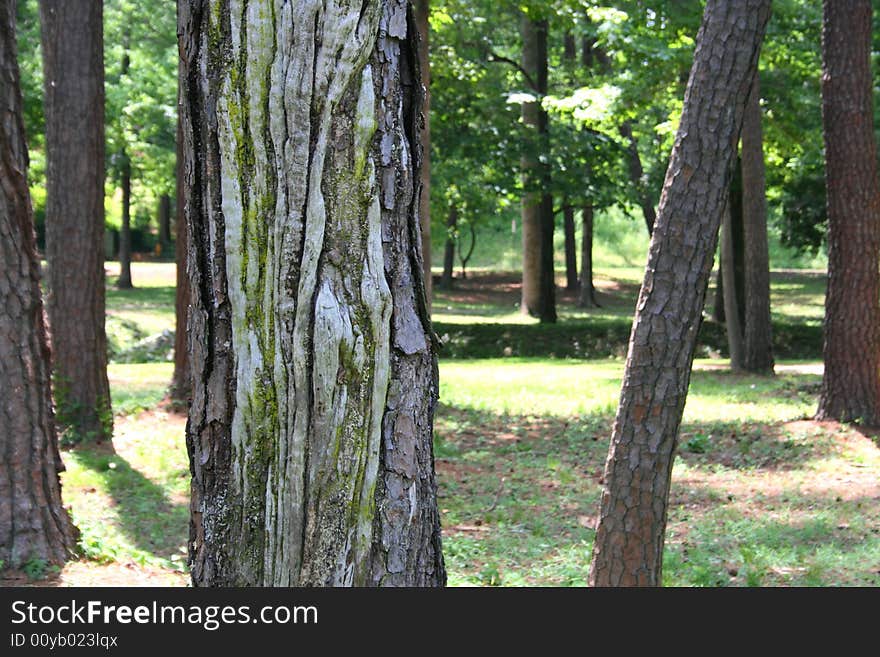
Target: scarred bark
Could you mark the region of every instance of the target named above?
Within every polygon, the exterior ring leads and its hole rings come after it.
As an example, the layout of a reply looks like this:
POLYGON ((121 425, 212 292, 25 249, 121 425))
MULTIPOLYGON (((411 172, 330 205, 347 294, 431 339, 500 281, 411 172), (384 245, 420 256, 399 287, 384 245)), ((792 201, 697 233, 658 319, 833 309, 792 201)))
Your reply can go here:
POLYGON ((743 250, 744 314, 742 367, 745 371, 763 374, 772 374, 774 367, 770 298, 770 277, 767 227, 766 188, 759 76, 757 74, 744 113, 741 143, 743 250))
POLYGON ((62 504, 58 473, 64 469, 59 452, 50 391, 50 357, 40 287, 31 204, 27 181, 28 158, 22 119, 22 101, 16 53, 15 21, 16 3, 11 0, 0 0, 0 101, 3 111, 0 120, 0 453, 0 560, 4 567, 18 568, 31 560, 40 559, 53 564, 62 564, 75 547, 74 529, 62 504))
POLYGON ((636 310, 622 390, 605 471, 605 482, 590 572, 592 586, 659 585, 662 581, 662 561, 668 494, 678 430, 685 402, 698 329, 738 142, 745 102, 755 73, 760 46, 770 12, 770 0, 708 0, 683 105, 683 111, 663 189, 644 280, 636 310))
POLYGON ((436 359, 424 293, 419 230, 421 88, 413 19, 404 0, 281 3, 264 0, 190 0, 180 5, 179 26, 184 69, 183 120, 191 292, 190 337, 194 394, 186 433, 192 468, 191 560, 193 583, 202 586, 255 585, 441 585, 445 582, 432 454, 432 421, 437 392, 436 359))
POLYGON ((870 63, 871 47, 872 5, 868 0, 855 0, 846 3, 824 2, 822 87, 828 221, 828 275, 823 352, 825 367, 817 415, 817 419, 860 420, 870 426, 880 426, 880 276, 878 272, 878 254, 880 250, 880 201, 873 120, 872 80, 870 63))
POLYGON ((46 128, 46 257, 49 269, 47 303, 54 363, 54 387, 59 421, 71 428, 78 438, 110 438, 113 430, 107 369, 107 342, 105 330, 104 233, 104 74, 101 1, 91 0, 76 3, 63 0, 40 0, 40 6, 44 77, 46 128))

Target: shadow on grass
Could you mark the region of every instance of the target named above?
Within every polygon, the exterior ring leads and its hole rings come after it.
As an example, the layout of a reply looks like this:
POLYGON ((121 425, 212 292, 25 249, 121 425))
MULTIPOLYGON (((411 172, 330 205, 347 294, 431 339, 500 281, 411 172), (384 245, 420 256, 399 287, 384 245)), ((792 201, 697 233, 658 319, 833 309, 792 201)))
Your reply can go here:
POLYGON ((180 555, 179 548, 186 540, 188 530, 189 510, 187 504, 170 500, 165 490, 133 467, 118 454, 101 453, 78 448, 76 458, 81 465, 93 471, 102 481, 105 490, 112 497, 119 523, 119 528, 136 548, 160 558, 167 559, 180 555))

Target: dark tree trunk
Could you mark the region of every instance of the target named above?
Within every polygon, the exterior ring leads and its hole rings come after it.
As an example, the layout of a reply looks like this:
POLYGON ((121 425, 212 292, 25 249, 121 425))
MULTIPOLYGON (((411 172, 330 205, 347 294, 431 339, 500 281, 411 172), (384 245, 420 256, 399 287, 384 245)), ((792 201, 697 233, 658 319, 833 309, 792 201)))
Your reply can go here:
POLYGON ((443 271, 441 281, 441 286, 445 289, 452 289, 454 282, 454 275, 455 253, 458 212, 457 206, 451 205, 449 209, 449 213, 447 217, 447 237, 445 245, 443 271))
POLYGON ((574 208, 567 204, 564 208, 564 243, 566 270, 566 291, 576 291, 579 287, 579 283, 577 266, 575 225, 574 214, 574 208))
POLYGON ((736 284, 734 242, 731 204, 729 200, 723 215, 723 224, 721 230, 721 263, 720 267, 723 274, 724 280, 728 281, 726 292, 723 296, 726 331, 730 357, 731 369, 736 372, 743 370, 743 332, 736 301, 738 290, 730 287, 736 284))
POLYGON ((524 193, 522 200, 522 239, 523 255, 522 312, 538 318, 543 323, 556 321, 555 284, 553 265, 553 240, 554 218, 552 197, 548 191, 550 178, 549 159, 540 157, 549 150, 549 120, 540 100, 548 91, 548 53, 547 49, 548 25, 547 20, 535 21, 524 15, 520 24, 523 41, 522 68, 529 76, 537 100, 522 103, 522 119, 528 133, 524 146, 521 163, 524 193))
POLYGON ((188 313, 190 300, 189 279, 187 272, 187 223, 185 213, 185 180, 182 125, 181 119, 182 109, 178 93, 178 110, 176 156, 176 194, 177 198, 175 227, 176 231, 175 244, 176 279, 175 302, 175 334, 174 367, 170 392, 171 398, 176 404, 187 407, 191 398, 192 391, 188 347, 188 313))
POLYGON ((102 3, 94 1, 74 3, 61 0, 40 0, 44 70, 47 163, 46 254, 49 267, 47 304, 54 361, 54 380, 57 421, 77 439, 110 438, 113 430, 107 369, 107 342, 105 330, 104 233, 104 84, 102 25, 102 3))
POLYGON ((880 191, 878 187, 871 70, 872 5, 869 0, 855 0, 846 3, 824 1, 822 87, 828 221, 828 278, 824 327, 824 373, 817 415, 818 419, 859 420, 869 426, 880 426, 880 278, 878 274, 878 250, 880 246, 880 191))
POLYGON ((431 266, 431 231, 430 198, 431 161, 430 150, 431 141, 430 124, 430 57, 429 53, 430 31, 429 17, 430 13, 430 0, 414 0, 413 9, 419 37, 418 48, 418 59, 422 83, 425 89, 421 110, 421 139, 423 152, 421 174, 421 188, 419 210, 419 220, 421 232, 421 251, 423 266, 423 275, 427 305, 430 312, 433 294, 433 280, 431 266))
POLYGON ((587 308, 595 308, 600 307, 596 299, 593 277, 592 252, 593 248, 593 228, 594 210, 592 206, 587 205, 582 208, 581 268, 579 284, 580 288, 578 305, 587 308))
POLYGON ((261 0, 231 11, 221 1, 189 0, 180 4, 179 29, 184 68, 183 121, 191 283, 190 346, 194 390, 186 436, 192 468, 191 571, 195 586, 316 585, 436 586, 445 583, 432 452, 433 411, 437 394, 437 364, 424 292, 417 211, 421 161, 418 124, 421 104, 416 30, 405 0, 369 0, 363 3, 277 3, 261 0))
POLYGON ((631 336, 623 386, 604 477, 605 482, 589 577, 591 584, 603 586, 660 585, 667 504, 677 436, 687 392, 694 350, 723 211, 727 202, 745 103, 755 74, 760 46, 770 12, 770 0, 707 0, 680 122, 667 173, 631 336))
POLYGON ((159 235, 159 239, 164 253, 170 246, 171 242, 171 232, 170 228, 171 218, 171 200, 169 194, 161 194, 159 201, 158 213, 159 235))
POLYGON ((638 148, 638 143, 634 136, 630 122, 626 121, 619 127, 619 132, 627 141, 627 158, 630 180, 635 189, 649 235, 652 235, 656 219, 656 211, 644 179, 644 172, 638 148))
POLYGON ((712 318, 715 322, 724 323, 726 319, 724 311, 723 267, 721 266, 720 257, 720 250, 719 252, 719 263, 716 275, 716 285, 713 306, 712 318))
POLYGON ((767 226, 766 192, 759 77, 757 74, 744 112, 741 146, 743 241, 744 324, 742 368, 749 373, 772 374, 774 367, 770 302, 770 274, 767 226))
POLYGON ((739 326, 743 328, 745 321, 745 249, 743 220, 743 202, 742 169, 738 158, 733 171, 729 198, 730 228, 732 260, 731 279, 720 261, 716 283, 713 313, 713 318, 720 323, 727 323, 726 309, 728 305, 725 293, 727 288, 734 289, 739 326), (726 287, 724 281, 729 278, 734 282, 726 287))
POLYGON ((59 452, 50 391, 50 357, 40 287, 40 272, 27 179, 28 158, 22 116, 22 100, 16 49, 16 3, 12 0, 0 0, 0 98, 4 111, 0 133, 0 337, 0 447, 4 455, 0 462, 0 561, 4 567, 19 568, 29 561, 39 559, 54 564, 62 564, 75 547, 75 531, 63 506, 58 473, 64 469, 59 452))
POLYGON ((130 215, 131 205, 131 167, 126 154, 122 153, 123 161, 121 173, 122 203, 122 212, 120 232, 118 257, 120 266, 120 273, 116 285, 120 289, 129 289, 133 288, 131 272, 131 219, 130 215))

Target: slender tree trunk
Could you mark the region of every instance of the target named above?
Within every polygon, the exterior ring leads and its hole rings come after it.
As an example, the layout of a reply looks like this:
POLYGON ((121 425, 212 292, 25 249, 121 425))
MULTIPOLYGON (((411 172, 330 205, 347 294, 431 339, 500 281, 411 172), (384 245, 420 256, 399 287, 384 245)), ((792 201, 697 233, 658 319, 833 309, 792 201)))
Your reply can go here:
POLYGON ((869 426, 880 426, 880 278, 878 274, 878 253, 880 249, 880 190, 878 186, 871 72, 872 3, 866 0, 843 3, 826 0, 824 4, 822 86, 828 220, 828 279, 824 328, 824 373, 817 415, 818 419, 859 420, 869 426))
POLYGON ((418 58, 422 83, 425 89, 422 102, 421 115, 421 140, 423 151, 421 174, 421 186, 419 212, 421 235, 421 252, 423 264, 423 275, 428 310, 431 310, 433 291, 433 279, 431 265, 431 232, 430 199, 431 163, 430 148, 431 143, 430 120, 430 102, 431 98, 430 85, 430 57, 429 53, 430 31, 430 0, 414 0, 413 6, 416 25, 419 33, 418 58))
POLYGON ((719 253, 719 264, 716 275, 716 285, 713 306, 712 320, 720 324, 725 323, 726 319, 724 309, 724 283, 723 268, 720 261, 720 251, 719 253))
POLYGON ((41 559, 49 563, 62 564, 75 547, 75 531, 63 506, 58 473, 64 469, 59 452, 50 391, 50 356, 40 288, 40 270, 36 249, 32 210, 27 181, 28 158, 23 125, 19 69, 17 62, 15 21, 16 1, 0 0, 0 98, 4 111, 0 135, 0 337, 0 444, 4 453, 0 463, 0 560, 4 567, 19 568, 30 560, 41 559))
POLYGON ((123 152, 124 161, 122 165, 121 176, 122 200, 122 211, 118 257, 120 265, 120 273, 116 285, 120 289, 129 289, 133 288, 131 272, 131 219, 130 215, 131 205, 131 167, 127 155, 123 152))
MULTIPOLYGON (((176 230, 175 245, 176 278, 175 301, 175 335, 174 368, 170 390, 171 400, 182 406, 187 406, 192 395, 191 376, 188 351, 188 313, 190 301, 189 278, 187 272, 187 252, 188 248, 185 194, 185 180, 182 125, 182 108, 178 91, 178 110, 176 152, 176 193, 177 197, 175 226, 176 230)), ((179 76, 179 90, 183 81, 179 76)))
POLYGON ((605 483, 589 578, 591 584, 604 586, 661 585, 662 560, 669 488, 677 436, 687 392, 694 350, 723 211, 728 197, 745 103, 755 74, 760 46, 770 12, 770 0, 707 0, 680 122, 667 173, 630 341, 623 386, 604 476, 605 483))
POLYGON ((575 224, 574 215, 574 208, 567 204, 564 208, 564 224, 566 276, 566 291, 576 291, 579 287, 579 283, 577 266, 575 224))
POLYGON ((171 243, 171 232, 170 228, 171 218, 171 200, 169 194, 162 194, 159 199, 158 215, 159 233, 159 238, 163 251, 168 249, 171 243))
POLYGON ((441 286, 445 289, 452 289, 454 282, 455 249, 456 241, 455 236, 457 229, 458 210, 456 205, 452 204, 449 209, 449 213, 447 217, 447 238, 445 243, 443 272, 441 282, 441 286))
POLYGON ((418 125, 421 100, 416 31, 405 0, 277 3, 263 0, 235 3, 190 0, 180 3, 179 30, 185 75, 183 124, 191 278, 190 349, 194 393, 186 433, 193 477, 190 545, 193 583, 200 586, 257 585, 442 585, 445 581, 432 453, 433 410, 437 394, 437 365, 424 293, 417 213, 421 160, 418 125))
POLYGON ((772 374, 774 367, 770 297, 770 274, 767 226, 766 192, 759 76, 757 74, 744 112, 741 145, 743 239, 743 269, 745 318, 742 368, 754 373, 772 374))
POLYGON ((594 210, 592 206, 584 205, 582 211, 581 270, 579 284, 580 288, 578 305, 587 308, 600 307, 596 299, 593 277, 592 252, 593 248, 593 228, 594 210))
POLYGON ((632 131, 631 123, 626 121, 619 127, 619 132, 627 141, 627 157, 630 179, 635 189, 649 235, 652 235, 656 219, 656 211, 644 179, 644 172, 638 148, 638 143, 632 131))
POLYGON ((61 0, 40 0, 45 98, 47 181, 46 221, 46 254, 49 267, 47 304, 54 358, 54 377, 57 420, 78 439, 110 438, 113 429, 107 368, 107 342, 105 330, 104 233, 104 84, 102 25, 102 3, 93 1, 74 3, 61 0))
POLYGON ((727 337, 730 356, 731 370, 740 372, 743 368, 743 355, 744 351, 743 332, 739 314, 736 304, 737 290, 730 287, 736 283, 735 266, 734 238, 732 232, 732 213, 729 200, 723 215, 723 224, 721 230, 721 269, 724 276, 724 280, 729 281, 723 297, 727 337))
POLYGON ((537 100, 522 103, 522 118, 528 133, 521 161, 524 193, 522 200, 522 237, 523 257, 522 312, 539 318, 542 323, 556 321, 555 280, 553 269, 553 234, 554 222, 552 197, 549 193, 550 165, 539 156, 549 148, 549 120, 540 100, 548 91, 547 21, 535 21, 524 15, 521 22, 523 42, 522 66, 531 79, 537 100))

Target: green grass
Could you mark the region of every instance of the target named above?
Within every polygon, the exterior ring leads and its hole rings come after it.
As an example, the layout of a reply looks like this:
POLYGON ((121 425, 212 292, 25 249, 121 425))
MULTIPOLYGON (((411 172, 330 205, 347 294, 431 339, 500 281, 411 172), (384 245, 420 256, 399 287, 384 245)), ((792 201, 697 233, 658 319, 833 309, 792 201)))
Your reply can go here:
POLYGON ((108 273, 106 281, 107 317, 106 327, 111 357, 128 349, 138 341, 166 330, 175 330, 175 284, 176 270, 174 262, 132 262, 132 276, 134 289, 120 290, 115 287, 120 265, 115 262, 107 262, 105 269, 108 273))

